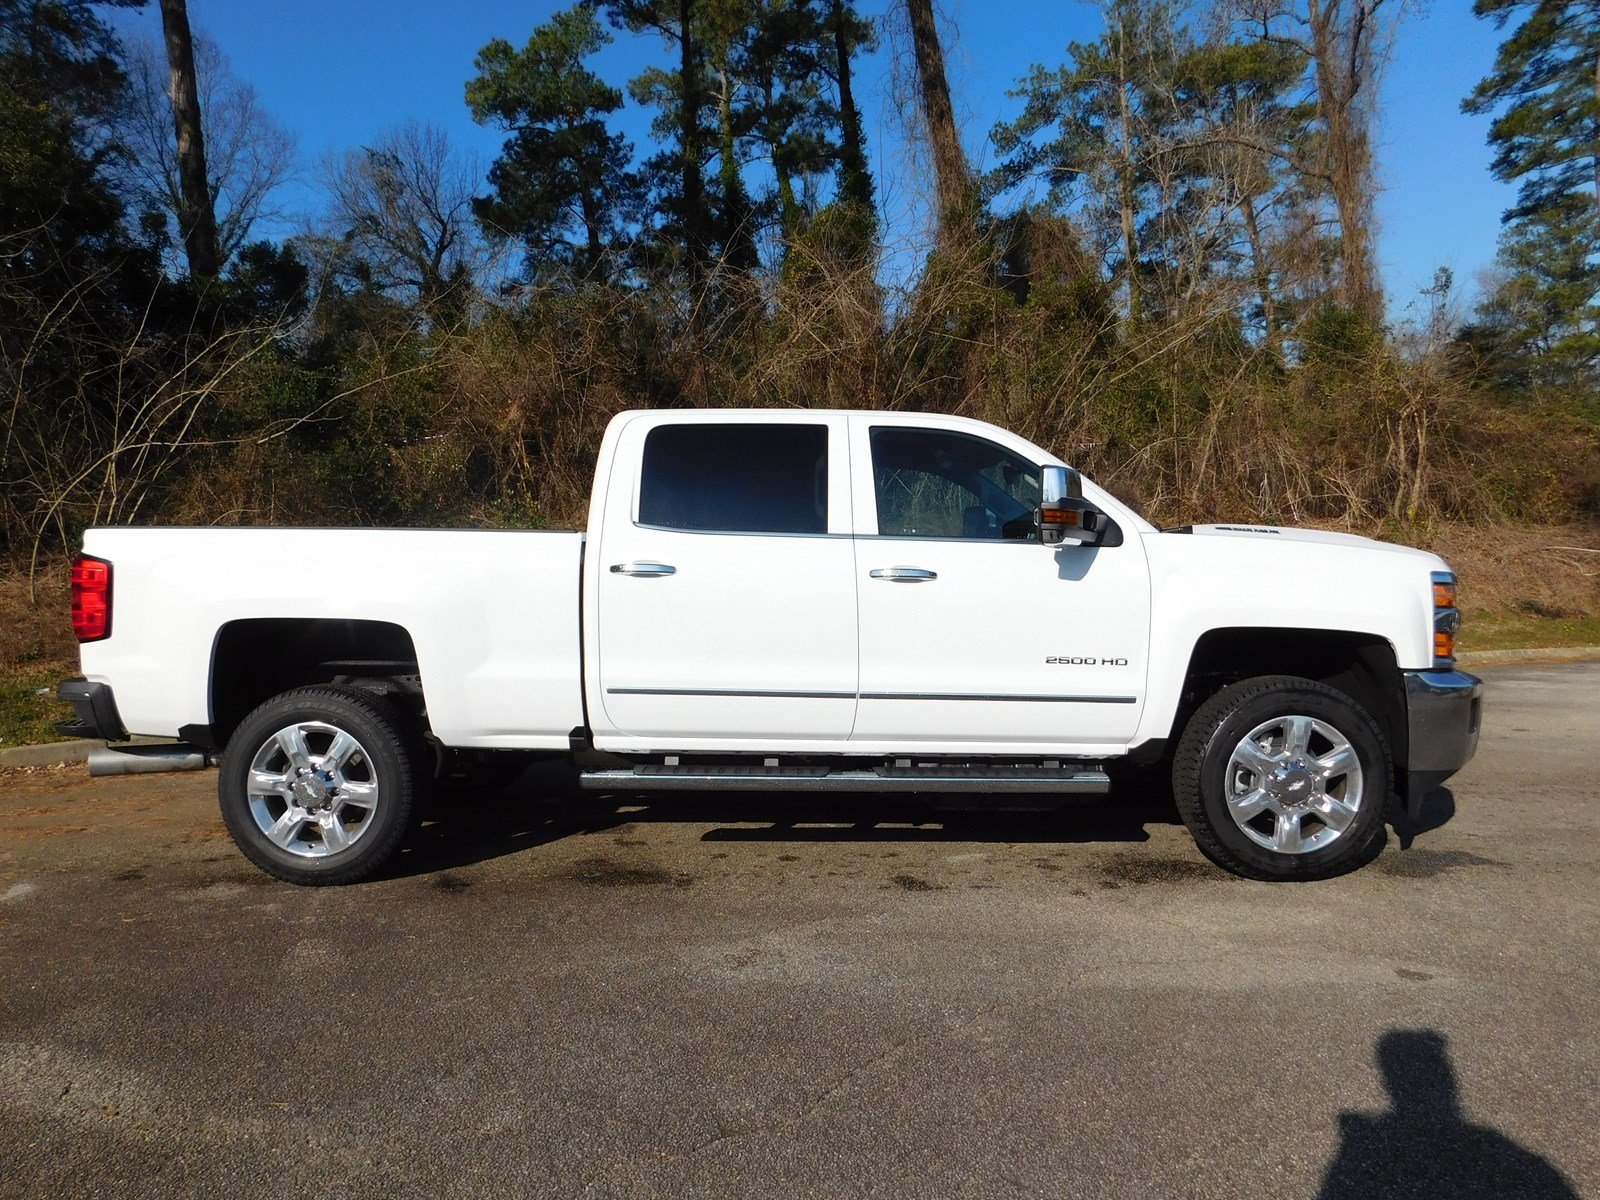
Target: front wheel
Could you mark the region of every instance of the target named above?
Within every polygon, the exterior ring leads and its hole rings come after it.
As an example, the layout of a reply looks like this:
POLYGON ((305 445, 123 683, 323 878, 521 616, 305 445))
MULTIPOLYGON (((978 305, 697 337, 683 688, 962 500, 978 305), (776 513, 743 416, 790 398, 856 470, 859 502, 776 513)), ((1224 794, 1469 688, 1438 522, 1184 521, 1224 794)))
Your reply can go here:
POLYGON ((1181 816, 1204 855, 1240 876, 1265 880, 1315 880, 1339 875, 1365 863, 1381 842, 1392 779, 1390 753, 1381 729, 1366 710, 1340 691, 1312 680, 1288 676, 1263 676, 1225 687, 1197 710, 1181 736, 1173 767, 1174 796, 1181 816))
POLYGON ((236 845, 254 864, 278 878, 304 886, 352 883, 374 872, 395 852, 410 825, 418 775, 417 749, 399 714, 381 698, 338 687, 309 687, 286 692, 264 703, 245 719, 231 737, 221 765, 218 783, 222 817, 236 845))

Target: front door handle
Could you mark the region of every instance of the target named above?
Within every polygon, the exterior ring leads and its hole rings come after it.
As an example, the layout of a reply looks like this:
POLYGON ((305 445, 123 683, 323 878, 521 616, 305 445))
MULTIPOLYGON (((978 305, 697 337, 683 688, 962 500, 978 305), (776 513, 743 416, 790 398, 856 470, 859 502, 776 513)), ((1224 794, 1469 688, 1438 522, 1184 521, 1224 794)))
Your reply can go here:
POLYGON ((902 582, 919 582, 937 580, 937 573, 923 568, 903 566, 897 566, 886 568, 874 569, 869 572, 871 578, 902 582))
POLYGON ((614 564, 609 567, 610 573, 639 577, 663 577, 675 574, 676 568, 670 565, 649 561, 635 561, 626 563, 614 564))

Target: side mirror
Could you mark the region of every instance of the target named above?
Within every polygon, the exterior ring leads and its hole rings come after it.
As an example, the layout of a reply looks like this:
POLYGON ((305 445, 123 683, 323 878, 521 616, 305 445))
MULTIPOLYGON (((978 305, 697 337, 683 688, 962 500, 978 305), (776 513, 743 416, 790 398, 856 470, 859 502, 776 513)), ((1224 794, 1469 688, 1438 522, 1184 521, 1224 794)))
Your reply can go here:
POLYGON ((1077 471, 1067 467, 1044 466, 1041 475, 1041 504, 1037 514, 1037 527, 1041 544, 1052 545, 1068 542, 1092 545, 1100 541, 1107 526, 1107 515, 1082 498, 1081 477, 1077 471))

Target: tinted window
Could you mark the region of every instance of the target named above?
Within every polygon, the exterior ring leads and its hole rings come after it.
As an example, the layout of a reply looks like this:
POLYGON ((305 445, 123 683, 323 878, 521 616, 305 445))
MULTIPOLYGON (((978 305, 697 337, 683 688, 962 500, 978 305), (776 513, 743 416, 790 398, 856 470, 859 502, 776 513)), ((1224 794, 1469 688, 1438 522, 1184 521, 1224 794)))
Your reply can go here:
POLYGON ((1034 514, 1039 502, 1039 466, 983 438, 937 430, 873 428, 871 438, 879 535, 943 538, 1036 540, 1034 514))
POLYGON ((827 532, 827 426, 812 424, 688 424, 659 426, 648 434, 644 447, 639 512, 639 523, 679 529, 733 532, 820 534, 827 532))

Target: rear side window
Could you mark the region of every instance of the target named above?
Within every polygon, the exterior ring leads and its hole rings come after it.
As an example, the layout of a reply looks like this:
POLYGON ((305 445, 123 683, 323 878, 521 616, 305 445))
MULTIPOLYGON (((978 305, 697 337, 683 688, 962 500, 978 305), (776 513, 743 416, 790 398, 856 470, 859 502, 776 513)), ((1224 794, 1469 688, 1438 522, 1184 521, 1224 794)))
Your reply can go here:
POLYGON ((638 523, 675 529, 751 533, 824 534, 827 530, 827 426, 815 424, 688 424, 659 426, 649 433, 644 445, 638 523))

